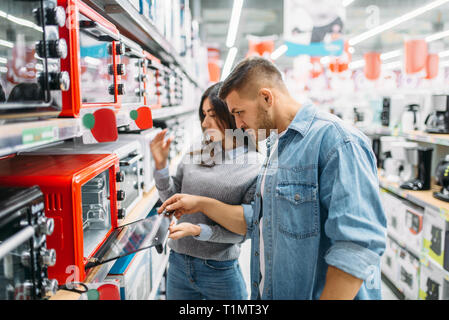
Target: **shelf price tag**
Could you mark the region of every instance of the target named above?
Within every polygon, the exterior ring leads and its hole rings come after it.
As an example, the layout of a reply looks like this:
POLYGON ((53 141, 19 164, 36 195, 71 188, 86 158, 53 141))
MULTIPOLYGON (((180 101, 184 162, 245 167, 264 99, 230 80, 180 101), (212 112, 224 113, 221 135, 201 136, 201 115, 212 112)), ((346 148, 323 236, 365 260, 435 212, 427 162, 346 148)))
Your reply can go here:
POLYGON ((51 126, 46 126, 48 127, 43 127, 24 129, 22 132, 22 144, 27 144, 43 142, 48 142, 59 139, 58 138, 58 132, 57 127, 51 126))

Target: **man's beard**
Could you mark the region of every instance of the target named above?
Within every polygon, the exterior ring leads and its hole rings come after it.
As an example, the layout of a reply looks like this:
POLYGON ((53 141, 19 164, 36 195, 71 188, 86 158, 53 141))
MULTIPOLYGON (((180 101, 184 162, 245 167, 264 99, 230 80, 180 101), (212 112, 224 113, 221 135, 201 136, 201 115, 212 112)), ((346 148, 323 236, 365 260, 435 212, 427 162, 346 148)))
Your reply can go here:
POLYGON ((276 129, 274 122, 270 117, 267 111, 266 111, 259 105, 257 109, 256 132, 255 131, 257 141, 265 140, 270 134, 270 130, 272 130, 276 129), (263 130, 265 130, 265 134, 263 137, 263 130))

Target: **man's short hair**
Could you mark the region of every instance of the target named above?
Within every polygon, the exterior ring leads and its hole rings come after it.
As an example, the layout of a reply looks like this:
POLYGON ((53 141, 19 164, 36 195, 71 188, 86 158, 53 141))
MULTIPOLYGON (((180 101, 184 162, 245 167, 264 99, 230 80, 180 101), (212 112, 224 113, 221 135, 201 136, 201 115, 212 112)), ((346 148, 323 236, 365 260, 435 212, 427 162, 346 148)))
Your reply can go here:
POLYGON ((242 90, 245 86, 254 84, 254 82, 275 85, 280 85, 285 88, 282 78, 282 74, 272 62, 262 57, 250 57, 243 60, 237 65, 223 82, 219 92, 220 99, 225 100, 232 90, 242 90))

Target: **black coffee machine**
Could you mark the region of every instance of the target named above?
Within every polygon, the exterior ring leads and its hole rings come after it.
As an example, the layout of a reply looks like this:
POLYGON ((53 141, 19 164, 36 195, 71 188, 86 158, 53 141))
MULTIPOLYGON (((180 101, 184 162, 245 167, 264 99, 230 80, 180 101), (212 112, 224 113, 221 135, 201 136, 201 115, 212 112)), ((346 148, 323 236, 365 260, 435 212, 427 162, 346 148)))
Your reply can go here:
POLYGON ((442 187, 440 191, 438 192, 434 192, 433 195, 436 198, 443 201, 449 202, 449 155, 446 155, 444 159, 438 163, 435 175, 436 183, 442 187))
POLYGON ((391 98, 387 97, 384 97, 382 103, 381 121, 382 125, 388 127, 390 124, 390 114, 391 98))
POLYGON ((416 178, 410 180, 400 185, 400 188, 408 190, 420 191, 425 190, 430 190, 431 186, 431 170, 432 156, 433 148, 429 147, 419 147, 416 152, 417 152, 417 163, 414 164, 417 166, 417 174, 416 178))
POLYGON ((437 133, 444 134, 449 133, 449 95, 432 95, 432 111, 427 117, 425 121, 426 127, 425 131, 431 133, 437 133))

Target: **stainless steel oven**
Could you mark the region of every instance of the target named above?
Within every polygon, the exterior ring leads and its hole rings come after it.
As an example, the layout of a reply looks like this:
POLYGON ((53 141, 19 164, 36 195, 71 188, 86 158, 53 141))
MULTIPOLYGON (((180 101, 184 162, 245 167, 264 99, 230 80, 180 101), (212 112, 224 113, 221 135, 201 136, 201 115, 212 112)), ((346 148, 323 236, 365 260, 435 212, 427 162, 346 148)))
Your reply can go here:
POLYGON ((56 260, 55 249, 46 249, 46 236, 53 232, 54 224, 53 219, 44 217, 44 197, 38 186, 28 188, 14 187, 0 187, 0 300, 20 300, 43 299, 55 293, 58 287, 57 281, 48 279, 47 272, 47 267, 54 265, 56 260))
POLYGON ((66 19, 64 7, 58 6, 56 0, 1 0, 0 5, 0 118, 9 119, 50 116, 58 115, 62 108, 62 98, 61 91, 69 90, 70 80, 68 72, 61 72, 60 60, 67 58, 67 42, 59 37, 59 27, 64 26, 66 19))

